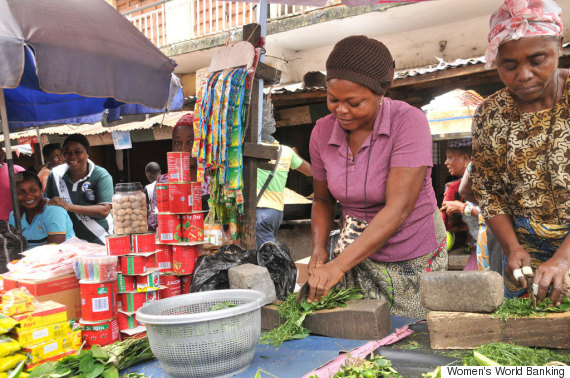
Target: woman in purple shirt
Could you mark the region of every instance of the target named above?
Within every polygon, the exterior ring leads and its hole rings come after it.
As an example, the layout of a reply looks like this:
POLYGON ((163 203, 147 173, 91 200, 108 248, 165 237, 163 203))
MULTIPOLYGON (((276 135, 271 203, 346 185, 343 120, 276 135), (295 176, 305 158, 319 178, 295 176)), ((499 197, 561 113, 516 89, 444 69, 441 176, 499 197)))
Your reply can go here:
POLYGON ((385 91, 391 84, 394 73, 394 62, 389 51, 381 42, 362 36, 350 36, 337 43, 327 60, 327 105, 332 114, 317 121, 311 136, 310 151, 314 175, 314 197, 312 213, 312 256, 309 265, 309 301, 320 300, 337 282, 346 287, 360 287, 367 298, 389 299, 393 315, 425 317, 428 311, 420 304, 419 285, 420 277, 427 272, 447 269, 445 230, 437 205, 431 181, 432 153, 432 141, 427 119, 422 111, 405 103, 384 97, 385 91), (326 249, 337 199, 341 203, 343 211, 343 228, 334 252, 335 258, 329 261, 326 249))

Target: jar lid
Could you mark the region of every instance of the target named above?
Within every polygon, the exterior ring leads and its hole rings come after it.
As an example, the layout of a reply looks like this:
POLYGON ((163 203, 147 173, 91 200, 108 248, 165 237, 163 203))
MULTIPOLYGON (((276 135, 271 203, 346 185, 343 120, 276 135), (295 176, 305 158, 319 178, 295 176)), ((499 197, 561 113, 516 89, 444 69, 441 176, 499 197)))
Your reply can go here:
POLYGON ((117 193, 124 192, 141 191, 142 189, 142 184, 139 182, 133 182, 129 183, 119 183, 115 185, 115 192, 117 193))

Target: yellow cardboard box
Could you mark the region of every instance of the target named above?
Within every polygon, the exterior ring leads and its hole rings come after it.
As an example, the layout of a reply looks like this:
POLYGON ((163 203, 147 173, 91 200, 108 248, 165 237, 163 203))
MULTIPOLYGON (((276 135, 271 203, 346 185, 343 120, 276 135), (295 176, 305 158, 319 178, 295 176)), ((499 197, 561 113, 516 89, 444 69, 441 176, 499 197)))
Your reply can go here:
POLYGON ((13 337, 19 342, 22 347, 24 347, 60 338, 66 336, 71 330, 69 323, 66 321, 45 326, 33 329, 19 329, 16 327, 13 332, 13 337))
POLYGON ((78 350, 81 344, 81 330, 77 330, 71 332, 63 337, 45 342, 25 347, 24 350, 31 356, 28 360, 28 364, 33 364, 49 358, 63 353, 69 350, 78 350))
POLYGON ((43 327, 48 325, 67 321, 66 306, 62 304, 52 301, 45 301, 38 304, 33 312, 12 316, 12 318, 19 322, 19 331, 22 332, 43 327))

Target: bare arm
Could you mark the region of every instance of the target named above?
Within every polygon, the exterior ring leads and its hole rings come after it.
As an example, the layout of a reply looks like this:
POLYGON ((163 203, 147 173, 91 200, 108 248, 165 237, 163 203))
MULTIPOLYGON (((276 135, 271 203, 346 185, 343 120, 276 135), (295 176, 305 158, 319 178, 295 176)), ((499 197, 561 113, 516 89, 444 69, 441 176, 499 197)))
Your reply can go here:
POLYGON ((336 203, 336 201, 328 189, 328 185, 326 181, 320 181, 314 180, 314 195, 311 216, 312 248, 312 254, 308 268, 310 273, 315 268, 325 264, 328 258, 326 247, 333 222, 336 203))
POLYGON ((383 209, 377 213, 363 233, 336 258, 322 266, 312 270, 309 280, 310 289, 308 298, 312 301, 327 295, 330 289, 341 280, 345 273, 380 249, 404 222, 412 212, 422 187, 425 178, 427 166, 413 168, 391 168, 389 172, 386 187, 386 203, 383 209))
POLYGON ((474 193, 471 187, 470 174, 468 169, 466 169, 460 183, 459 189, 459 193, 461 197, 462 197, 467 201, 477 204, 477 202, 475 198, 474 193))
POLYGON ((60 244, 64 242, 66 238, 66 235, 64 234, 48 234, 47 241, 48 239, 48 244, 60 244))
POLYGON ((304 160, 303 161, 300 166, 296 168, 296 170, 302 173, 306 176, 308 177, 312 177, 312 169, 311 164, 304 160))
POLYGON ((86 205, 88 206, 80 205, 70 204, 66 202, 63 198, 59 197, 55 197, 49 200, 48 204, 51 205, 59 206, 65 209, 66 211, 95 218, 105 218, 109 213, 111 209, 111 204, 106 203, 102 204, 86 205))

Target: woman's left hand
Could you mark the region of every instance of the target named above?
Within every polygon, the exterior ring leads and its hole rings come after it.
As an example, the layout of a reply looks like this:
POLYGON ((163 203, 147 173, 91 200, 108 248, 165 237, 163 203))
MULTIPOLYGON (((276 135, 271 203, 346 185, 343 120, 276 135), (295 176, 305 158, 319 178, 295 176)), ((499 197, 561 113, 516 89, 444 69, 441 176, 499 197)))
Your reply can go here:
POLYGON ((552 289, 550 297, 551 301, 557 306, 562 302, 565 292, 563 279, 565 274, 570 270, 570 262, 566 259, 553 256, 552 258, 542 264, 536 269, 533 283, 538 285, 537 299, 542 300, 547 296, 547 291, 550 285, 552 285, 552 289))
POLYGON ((333 260, 312 270, 309 277, 308 283, 310 287, 307 300, 310 304, 313 301, 318 301, 322 298, 328 295, 333 286, 337 284, 344 277, 345 273, 338 265, 337 261, 333 260))
POLYGON ((59 206, 66 210, 68 210, 68 205, 69 205, 63 198, 59 197, 54 197, 49 200, 48 205, 57 206, 59 206))
POLYGON ((464 204, 463 202, 455 200, 456 201, 444 201, 440 209, 441 211, 445 211, 447 215, 450 215, 456 213, 462 213, 464 204))

